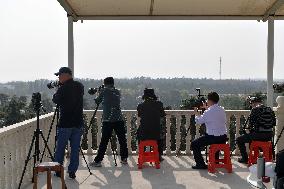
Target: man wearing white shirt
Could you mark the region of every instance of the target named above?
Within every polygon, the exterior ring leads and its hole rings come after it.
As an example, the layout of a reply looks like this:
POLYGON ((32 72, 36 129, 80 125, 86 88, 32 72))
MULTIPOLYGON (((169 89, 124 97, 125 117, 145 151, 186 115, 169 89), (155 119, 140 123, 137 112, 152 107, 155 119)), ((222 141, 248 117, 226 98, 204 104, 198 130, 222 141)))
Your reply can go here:
POLYGON ((206 110, 201 116, 196 107, 194 110, 195 116, 195 120, 196 124, 205 124, 206 128, 206 134, 203 136, 192 141, 191 146, 196 164, 196 165, 191 167, 194 169, 207 169, 207 165, 205 163, 201 153, 201 150, 205 147, 211 144, 219 144, 226 143, 227 136, 226 121, 226 116, 224 108, 218 105, 219 99, 219 95, 215 92, 211 92, 208 94, 208 98, 207 105, 204 104, 204 107, 206 110))

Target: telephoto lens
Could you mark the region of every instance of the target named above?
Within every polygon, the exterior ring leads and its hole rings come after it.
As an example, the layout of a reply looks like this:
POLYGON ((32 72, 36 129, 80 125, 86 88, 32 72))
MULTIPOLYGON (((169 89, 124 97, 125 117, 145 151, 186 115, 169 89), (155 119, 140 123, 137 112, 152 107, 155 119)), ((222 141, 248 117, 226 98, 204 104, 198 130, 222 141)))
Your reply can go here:
POLYGON ((61 84, 59 81, 53 81, 55 82, 51 82, 47 84, 47 87, 50 89, 56 88, 62 85, 61 84))
POLYGON ((95 93, 99 90, 96 88, 89 88, 88 91, 89 94, 92 95, 97 94, 95 93))
POLYGON ((102 85, 97 88, 90 88, 89 87, 88 92, 90 95, 94 95, 102 89, 104 88, 104 85, 102 85))

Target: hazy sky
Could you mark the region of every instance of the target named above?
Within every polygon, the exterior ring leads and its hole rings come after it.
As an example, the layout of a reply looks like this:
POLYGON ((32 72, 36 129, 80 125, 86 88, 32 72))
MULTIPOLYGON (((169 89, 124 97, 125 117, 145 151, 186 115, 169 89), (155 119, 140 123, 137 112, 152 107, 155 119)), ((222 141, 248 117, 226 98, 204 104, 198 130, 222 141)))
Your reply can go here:
MULTIPOLYGON (((146 76, 153 77, 196 77, 219 78, 219 56, 223 56, 223 78, 266 78, 266 57, 267 23, 252 21, 84 21, 84 23, 78 22, 74 24, 75 58, 75 76, 82 78, 102 78, 107 76, 124 77, 146 76)), ((31 80, 43 78, 54 79, 53 73, 61 66, 67 66, 67 20, 66 13, 56 0, 0 0, 0 82, 15 80, 31 80)), ((284 79, 284 21, 275 21, 275 78, 284 79)))

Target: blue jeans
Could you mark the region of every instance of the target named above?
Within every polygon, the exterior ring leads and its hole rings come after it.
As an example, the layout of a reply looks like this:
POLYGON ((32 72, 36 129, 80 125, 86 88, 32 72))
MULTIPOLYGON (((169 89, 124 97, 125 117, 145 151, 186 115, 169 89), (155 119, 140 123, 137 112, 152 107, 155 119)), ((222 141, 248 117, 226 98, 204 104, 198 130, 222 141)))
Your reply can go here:
POLYGON ((57 143, 55 155, 55 162, 57 162, 63 165, 64 159, 65 150, 68 143, 68 139, 70 142, 71 150, 70 163, 68 167, 68 172, 76 172, 78 168, 79 164, 79 158, 80 146, 81 138, 83 131, 83 127, 75 128, 64 128, 58 127, 57 130, 57 143))

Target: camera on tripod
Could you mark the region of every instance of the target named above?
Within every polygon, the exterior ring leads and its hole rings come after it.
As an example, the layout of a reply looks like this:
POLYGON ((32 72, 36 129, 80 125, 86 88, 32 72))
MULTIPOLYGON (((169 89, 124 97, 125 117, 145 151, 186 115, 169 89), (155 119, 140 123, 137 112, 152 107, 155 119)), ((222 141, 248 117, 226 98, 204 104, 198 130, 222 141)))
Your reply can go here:
POLYGON ((280 93, 284 92, 284 83, 280 84, 276 84, 278 83, 274 84, 273 83, 273 88, 275 93, 280 93))
POLYGON ((90 95, 94 95, 102 89, 104 88, 104 85, 102 85, 96 88, 90 88, 89 87, 88 92, 90 95))
POLYGON ((37 93, 33 93, 32 96, 32 101, 31 99, 33 107, 35 111, 38 111, 42 106, 41 99, 41 95, 38 91, 37 93))
POLYGON ((61 86, 62 84, 58 81, 55 81, 48 83, 47 86, 49 89, 57 88, 61 86))
POLYGON ((193 107, 195 107, 199 108, 203 107, 203 104, 206 103, 206 99, 205 99, 204 95, 201 94, 201 89, 199 88, 194 89, 196 90, 198 94, 197 95, 197 99, 195 99, 193 103, 193 107))

